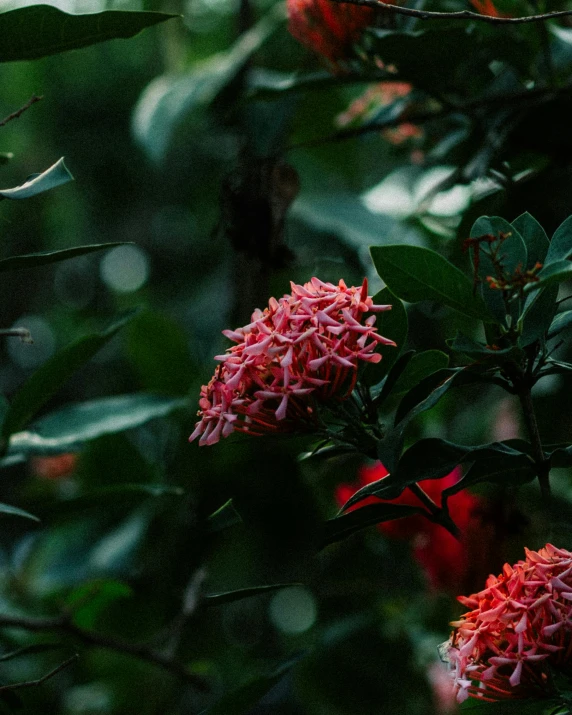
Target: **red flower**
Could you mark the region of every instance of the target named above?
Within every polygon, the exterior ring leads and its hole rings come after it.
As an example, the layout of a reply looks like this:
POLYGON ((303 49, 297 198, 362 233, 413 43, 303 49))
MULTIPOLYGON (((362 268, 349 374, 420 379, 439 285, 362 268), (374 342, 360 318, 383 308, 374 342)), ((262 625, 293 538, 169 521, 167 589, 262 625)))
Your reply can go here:
POLYGON ((370 8, 327 0, 287 0, 287 6, 289 22, 288 29, 294 38, 335 65, 340 61, 351 56, 351 47, 359 38, 364 28, 372 24, 375 17, 375 11, 370 8))
POLYGON ((485 15, 502 18, 503 17, 510 17, 505 14, 500 12, 495 6, 492 0, 470 0, 472 4, 479 13, 485 15))
POLYGON ((459 703, 470 697, 486 701, 534 697, 543 698, 554 694, 553 669, 570 675, 572 644, 572 553, 548 544, 537 552, 525 549, 525 559, 512 566, 505 564, 499 577, 489 576, 485 589, 468 597, 459 597, 458 601, 471 610, 451 624, 455 628, 447 644, 448 658, 459 703))
MULTIPOLYGON (((424 570, 431 586, 438 589, 457 590, 467 577, 470 560, 469 543, 482 528, 480 516, 481 500, 464 490, 450 497, 448 503, 451 516, 463 535, 460 542, 441 526, 420 515, 378 524, 381 532, 390 537, 411 541, 414 558, 424 570)), ((381 463, 371 467, 364 467, 359 471, 359 485, 342 484, 337 488, 336 497, 340 507, 361 487, 385 477, 389 474, 381 463)), ((436 503, 440 503, 443 490, 455 484, 461 477, 460 467, 456 469, 443 479, 421 481, 420 485, 424 490, 436 503)), ((390 501, 395 504, 421 506, 421 501, 407 489, 397 498, 390 501)), ((358 509, 367 504, 381 502, 377 497, 370 497, 347 510, 358 509)))

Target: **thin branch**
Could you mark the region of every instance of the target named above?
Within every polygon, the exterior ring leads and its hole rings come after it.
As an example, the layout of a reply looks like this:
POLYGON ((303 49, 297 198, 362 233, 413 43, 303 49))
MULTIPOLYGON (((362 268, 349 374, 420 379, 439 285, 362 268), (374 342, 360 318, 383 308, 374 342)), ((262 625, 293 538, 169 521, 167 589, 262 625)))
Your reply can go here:
POLYGON ((17 119, 34 104, 42 100, 44 96, 33 95, 28 102, 19 109, 7 116, 4 120, 0 121, 0 127, 5 126, 9 122, 15 119, 17 119))
POLYGON ((560 17, 572 16, 572 10, 555 11, 550 13, 519 17, 497 17, 481 14, 466 10, 454 12, 444 12, 420 10, 396 5, 391 5, 381 0, 333 0, 336 2, 353 4, 368 7, 385 12, 417 18, 423 20, 471 20, 496 24, 519 24, 537 22, 541 22, 560 17))
POLYGON ((328 135, 303 141, 289 146, 288 151, 303 148, 309 148, 325 143, 343 141, 355 138, 368 134, 399 126, 405 122, 419 125, 457 113, 470 113, 476 110, 497 105, 505 107, 512 105, 516 108, 522 104, 530 105, 531 101, 537 103, 548 101, 558 95, 565 94, 572 90, 572 85, 568 84, 557 90, 545 87, 511 93, 499 94, 483 98, 479 98, 457 105, 451 103, 438 109, 421 111, 410 114, 407 107, 399 116, 386 120, 340 130, 328 135))
POLYGON ((0 617, 0 627, 9 628, 19 628, 34 632, 55 631, 75 637, 87 645, 104 648, 129 655, 164 669, 184 682, 203 692, 209 691, 207 683, 200 677, 190 672, 187 667, 177 660, 145 644, 134 643, 110 635, 97 633, 77 626, 66 616, 50 618, 21 617, 3 614, 0 617))
POLYGON ((39 686, 69 666, 79 658, 79 654, 76 653, 51 671, 45 675, 38 679, 0 686, 0 692, 4 691, 20 689, 39 686))

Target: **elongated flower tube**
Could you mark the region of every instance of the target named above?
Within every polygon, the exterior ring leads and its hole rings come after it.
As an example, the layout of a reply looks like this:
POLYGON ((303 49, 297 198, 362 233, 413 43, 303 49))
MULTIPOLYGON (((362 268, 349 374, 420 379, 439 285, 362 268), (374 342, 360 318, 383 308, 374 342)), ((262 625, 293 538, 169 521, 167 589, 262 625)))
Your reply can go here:
POLYGON ((470 610, 457 621, 452 623, 454 630, 446 647, 447 655, 459 703, 470 697, 486 701, 534 697, 541 698, 555 695, 551 671, 572 675, 572 552, 547 544, 537 552, 525 549, 525 559, 512 566, 506 563, 499 577, 489 576, 484 590, 467 597, 458 597, 459 601, 470 610))
POLYGON ((359 363, 378 363, 382 356, 374 350, 378 344, 395 345, 393 341, 378 335, 374 316, 365 314, 391 309, 391 305, 375 305, 368 293, 367 279, 361 287, 347 287, 342 279, 336 286, 313 277, 306 285, 291 284, 291 293, 278 300, 271 298, 266 309, 253 311, 250 324, 234 330, 226 330, 222 333, 236 344, 214 358, 220 362, 211 381, 201 389, 199 419, 189 441, 199 438, 199 445, 211 445, 235 431, 256 435, 315 428, 317 421, 316 409, 319 404, 331 400, 343 400, 349 397, 355 387, 359 363))

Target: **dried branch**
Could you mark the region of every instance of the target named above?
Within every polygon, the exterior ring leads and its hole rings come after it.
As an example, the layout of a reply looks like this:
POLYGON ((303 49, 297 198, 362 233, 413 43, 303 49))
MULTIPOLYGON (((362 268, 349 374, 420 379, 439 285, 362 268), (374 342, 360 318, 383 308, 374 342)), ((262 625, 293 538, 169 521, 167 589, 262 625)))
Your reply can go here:
POLYGON ((39 679, 0 686, 0 692, 4 691, 20 689, 39 686, 69 666, 79 658, 79 654, 76 653, 51 671, 39 679))
POLYGON ((44 96, 33 95, 27 103, 17 110, 9 115, 3 120, 0 123, 0 127, 5 126, 9 122, 14 119, 18 118, 34 104, 42 100, 44 96))
POLYGON ((495 17, 466 10, 454 12, 448 12, 428 11, 388 4, 380 0, 334 0, 335 2, 346 3, 369 7, 379 11, 426 20, 471 20, 497 24, 519 24, 537 22, 541 22, 560 17, 572 16, 572 10, 566 10, 521 17, 495 17))
POLYGON ((14 616, 4 614, 0 616, 0 627, 9 628, 18 628, 33 632, 54 631, 66 634, 74 637, 88 645, 107 649, 126 654, 164 669, 184 682, 203 692, 209 691, 207 683, 200 677, 190 672, 183 663, 145 644, 134 643, 110 635, 98 633, 85 629, 74 624, 68 616, 45 618, 14 616))

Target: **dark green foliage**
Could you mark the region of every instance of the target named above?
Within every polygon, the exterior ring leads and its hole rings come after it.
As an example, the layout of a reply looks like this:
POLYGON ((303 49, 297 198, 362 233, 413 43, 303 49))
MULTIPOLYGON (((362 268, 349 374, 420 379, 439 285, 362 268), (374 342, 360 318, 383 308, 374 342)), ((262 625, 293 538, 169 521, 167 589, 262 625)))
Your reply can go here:
POLYGON ((177 16, 170 14, 151 12, 109 11, 84 15, 71 15, 49 5, 35 5, 2 13, 0 17, 0 31, 4 39, 0 56, 0 62, 35 59, 90 45, 111 39, 132 37, 144 29, 177 16))

